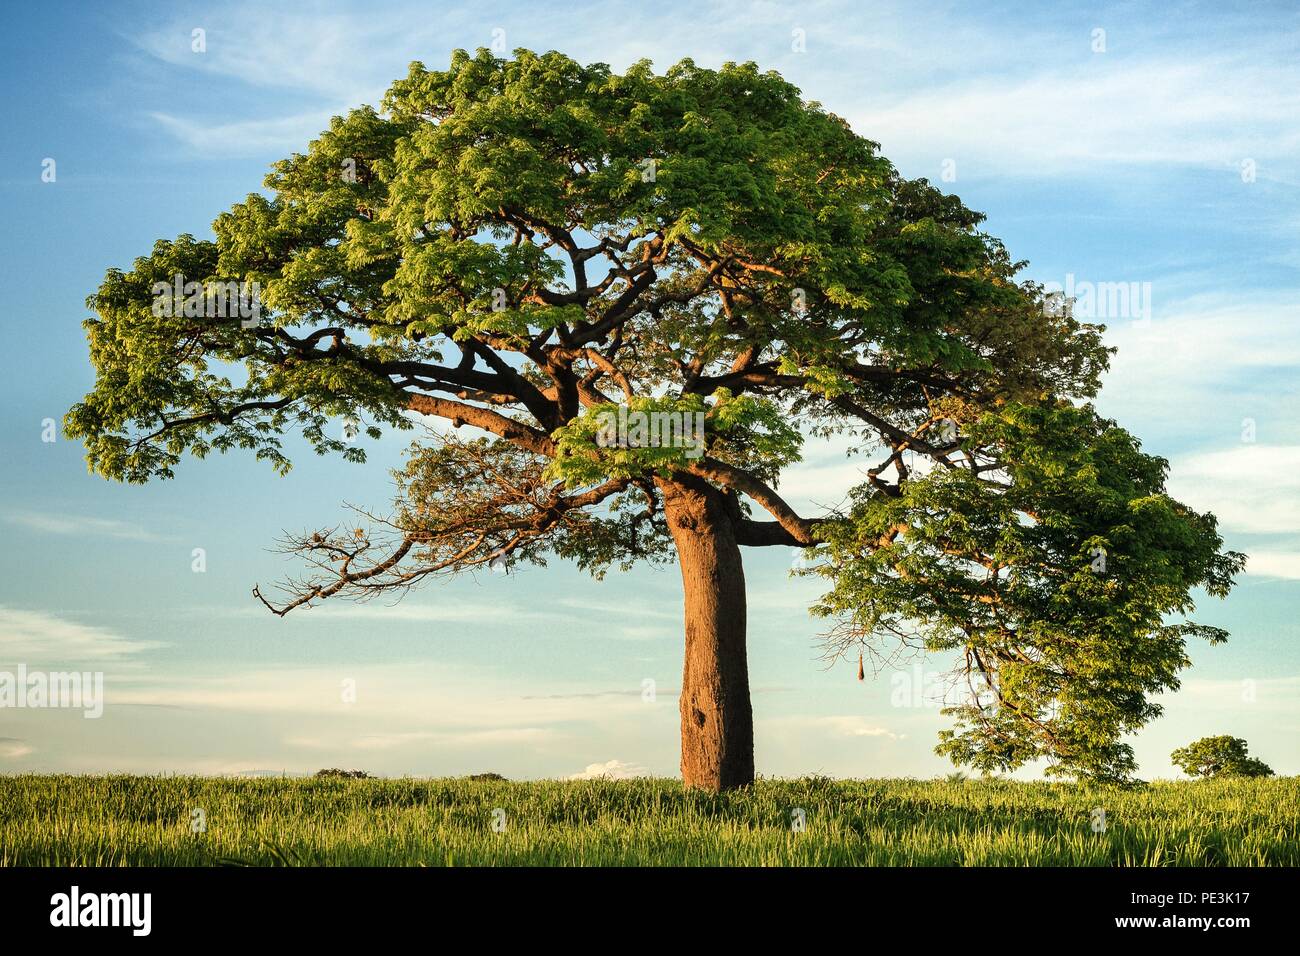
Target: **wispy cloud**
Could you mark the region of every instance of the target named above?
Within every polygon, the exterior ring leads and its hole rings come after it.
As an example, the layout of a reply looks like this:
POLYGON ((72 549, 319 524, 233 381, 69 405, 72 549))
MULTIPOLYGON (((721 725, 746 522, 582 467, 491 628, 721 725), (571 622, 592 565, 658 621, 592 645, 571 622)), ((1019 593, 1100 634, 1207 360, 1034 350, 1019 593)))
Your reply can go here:
POLYGON ((1122 319, 1107 322, 1107 340, 1119 349, 1107 380, 1107 387, 1141 399, 1151 395, 1151 384, 1187 389, 1190 384, 1206 392, 1207 387, 1235 383, 1245 385, 1262 372, 1300 366, 1300 339, 1293 334, 1300 325, 1300 305, 1291 293, 1246 293, 1233 291, 1193 296, 1171 301, 1161 301, 1158 285, 1153 292, 1153 319, 1141 322, 1122 319))
POLYGON ((147 650, 165 646, 160 642, 129 639, 105 628, 84 625, 41 611, 30 611, 0 606, 0 661, 34 663, 63 663, 82 664, 123 660, 147 650))
POLYGON ((1265 578, 1300 581, 1300 551, 1261 550, 1252 548, 1249 553, 1246 573, 1252 576, 1265 578))
MULTIPOLYGON (((1118 348, 1097 405, 1148 441, 1153 435, 1164 440, 1163 454, 1172 446, 1191 447, 1222 454, 1239 448, 1253 426, 1260 445, 1300 441, 1300 425, 1292 415, 1279 414, 1279 407, 1296 394, 1296 373, 1300 368, 1300 340, 1295 333, 1300 316, 1294 291, 1223 292, 1167 301, 1161 296, 1164 283, 1155 282, 1153 318, 1145 322, 1119 319, 1109 323, 1106 342, 1118 348)), ((1173 479, 1185 483, 1186 453, 1174 461, 1173 479)), ((1254 479, 1242 472, 1236 478, 1249 483, 1254 479)))
POLYGON ((517 621, 549 616, 541 612, 520 607, 506 601, 466 601, 462 599, 454 603, 432 604, 410 601, 388 604, 374 602, 352 603, 339 602, 322 604, 311 609, 315 620, 362 620, 400 622, 445 622, 517 621))
POLYGON ((1300 445, 1274 446, 1259 444, 1242 444, 1234 448, 1179 457, 1173 464, 1169 488, 1176 496, 1197 508, 1213 510, 1226 530, 1257 534, 1300 534, 1300 445))
POLYGON ((794 715, 773 719, 769 723, 783 728, 815 733, 825 736, 845 738, 882 738, 898 740, 906 736, 874 723, 866 717, 858 715, 794 715))
MULTIPOLYGON (((644 691, 638 688, 624 688, 562 694, 531 695, 523 698, 525 700, 550 700, 591 699, 612 696, 633 696, 640 697, 644 691)), ((656 688, 656 694, 676 694, 676 691, 665 688, 656 688)))
POLYGON ((33 753, 33 748, 22 739, 10 737, 0 737, 0 758, 19 758, 33 753))
POLYGON ((637 601, 629 603, 618 603, 567 597, 558 598, 554 603, 558 606, 588 614, 614 615, 618 617, 649 618, 677 622, 681 621, 681 612, 677 605, 679 598, 675 593, 672 598, 674 603, 670 606, 654 605, 644 601, 637 601))
POLYGON ((331 10, 265 6, 254 2, 210 6, 201 15, 179 11, 164 24, 152 26, 131 39, 140 51, 170 65, 253 87, 302 92, 344 101, 382 92, 384 82, 393 78, 377 74, 377 53, 385 50, 390 57, 420 46, 438 31, 430 17, 417 18, 414 5, 385 10, 341 7, 331 10))
MULTIPOLYGON (((471 625, 489 622, 515 626, 544 624, 572 629, 576 622, 599 628, 602 637, 623 641, 652 641, 678 637, 680 612, 657 609, 643 602, 633 601, 621 609, 613 605, 566 599, 528 606, 497 596, 481 600, 458 599, 455 603, 430 604, 406 599, 395 604, 338 602, 321 604, 311 610, 312 620, 320 622, 366 621, 392 623, 460 623, 471 625)), ((261 609, 246 608, 239 611, 240 616, 256 616, 261 609)))
POLYGON ((1195 678, 1185 680, 1175 694, 1159 695, 1159 701, 1167 706, 1176 706, 1182 711, 1194 711, 1198 713, 1209 711, 1232 713, 1244 715, 1258 711, 1300 718, 1300 676, 1271 678, 1247 676, 1239 679, 1217 679, 1195 678))
POLYGON ((143 542, 156 542, 168 540, 166 536, 151 532, 139 526, 118 520, 68 514, 28 511, 13 511, 4 516, 4 521, 42 533, 71 536, 96 536, 143 542))
MULTIPOLYGON (((425 660, 372 664, 361 667, 266 668, 207 673, 153 671, 114 681, 108 703, 118 727, 135 727, 155 738, 184 737, 194 728, 223 726, 222 746, 199 759, 182 746, 180 754, 144 762, 153 769, 204 769, 206 759, 218 761, 213 772, 278 765, 297 772, 314 765, 357 765, 399 773, 422 767, 440 768, 442 772, 508 768, 538 776, 552 774, 597 741, 635 740, 653 726, 655 738, 670 747, 678 718, 675 702, 665 691, 657 703, 647 703, 637 694, 602 693, 596 688, 571 685, 550 696, 509 693, 519 681, 491 672, 425 660), (156 707, 172 711, 166 721, 158 720, 156 707), (350 694, 341 693, 346 680, 350 694)), ((56 759, 75 761, 63 743, 56 759)), ((85 766, 103 764, 111 755, 103 755, 85 766)))
POLYGON ((176 116, 165 112, 155 111, 148 114, 163 130, 198 156, 227 160, 233 157, 258 156, 269 152, 284 153, 302 151, 328 127, 330 118, 339 110, 309 110, 292 116, 256 120, 224 121, 214 120, 204 121, 176 116))
POLYGON ((470 750, 478 748, 498 746, 534 746, 555 735, 554 728, 524 727, 513 727, 470 731, 445 732, 425 731, 386 732, 370 733, 351 738, 334 738, 315 736, 285 738, 285 744, 299 749, 320 750, 393 751, 426 746, 470 750))
POLYGON ((960 175, 1035 177, 1059 175, 1096 175, 1099 167, 1127 165, 1190 165, 1236 171, 1243 159, 1256 159, 1260 176, 1281 166, 1289 177, 1300 136, 1294 117, 1300 113, 1300 74, 1295 65, 1267 66, 1243 57, 1189 60, 1168 58, 1157 51, 1155 58, 1127 58, 1102 54, 1073 67, 994 78, 964 76, 946 86, 911 92, 886 109, 862 110, 849 117, 855 128, 881 143, 888 155, 930 162, 937 171, 942 158, 955 158, 960 175))
POLYGON ((643 715, 648 707, 639 697, 589 693, 584 688, 546 696, 507 693, 511 682, 493 674, 426 660, 353 666, 261 668, 205 674, 153 672, 119 684, 113 691, 114 704, 241 712, 249 715, 294 714, 304 717, 332 717, 351 722, 352 735, 373 724, 378 731, 444 731, 467 732, 549 726, 582 721, 604 722, 643 715))
POLYGON ((1120 166, 1194 166, 1232 171, 1247 157, 1257 160, 1259 177, 1294 180, 1300 135, 1300 73, 1283 29, 1267 32, 1248 22, 1238 31, 1218 36, 1211 56, 1196 38, 1166 36, 1132 18, 1109 17, 1109 50, 1092 54, 1090 32, 1071 19, 1025 17, 1010 34, 996 17, 983 17, 939 4, 782 3, 729 0, 693 4, 674 0, 664 4, 610 3, 597 12, 579 5, 562 10, 490 3, 473 7, 442 6, 432 18, 426 5, 414 3, 298 8, 235 3, 148 24, 130 39, 144 56, 215 86, 292 96, 296 107, 242 119, 212 115, 206 121, 157 108, 149 115, 191 149, 299 150, 316 131, 319 116, 382 100, 383 91, 416 59, 441 66, 454 46, 554 49, 621 69, 636 59, 650 58, 662 69, 688 56, 705 65, 750 59, 781 70, 901 163, 936 170, 944 158, 956 159, 961 176, 1101 178, 1120 166), (192 30, 205 29, 205 51, 194 52, 192 30), (1260 57, 1259 45, 1268 44, 1286 55, 1260 57), (795 30, 804 35, 805 54, 792 49, 795 30), (701 17, 712 25, 707 32, 694 28, 701 17))

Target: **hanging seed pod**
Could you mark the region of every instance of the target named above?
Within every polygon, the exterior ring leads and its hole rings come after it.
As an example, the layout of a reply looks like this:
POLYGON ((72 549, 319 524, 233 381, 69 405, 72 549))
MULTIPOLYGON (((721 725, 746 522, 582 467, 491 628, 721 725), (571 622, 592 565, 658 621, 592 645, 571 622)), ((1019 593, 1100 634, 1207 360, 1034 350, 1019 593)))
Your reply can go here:
POLYGON ((859 659, 858 673, 857 678, 860 682, 865 680, 864 664, 862 651, 860 652, 859 659))

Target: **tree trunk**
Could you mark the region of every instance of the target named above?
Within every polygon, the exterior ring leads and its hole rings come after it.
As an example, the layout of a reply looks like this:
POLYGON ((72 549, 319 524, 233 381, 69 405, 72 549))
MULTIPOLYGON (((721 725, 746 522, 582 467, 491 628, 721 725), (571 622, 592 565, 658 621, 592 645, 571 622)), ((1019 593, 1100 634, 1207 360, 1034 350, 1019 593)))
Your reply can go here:
POLYGON ((754 781, 753 721, 748 682, 746 646, 746 594, 741 554, 720 493, 701 480, 660 481, 667 522, 676 546, 684 584, 685 656, 680 701, 681 725, 681 771, 684 785, 715 791, 749 785, 754 781))

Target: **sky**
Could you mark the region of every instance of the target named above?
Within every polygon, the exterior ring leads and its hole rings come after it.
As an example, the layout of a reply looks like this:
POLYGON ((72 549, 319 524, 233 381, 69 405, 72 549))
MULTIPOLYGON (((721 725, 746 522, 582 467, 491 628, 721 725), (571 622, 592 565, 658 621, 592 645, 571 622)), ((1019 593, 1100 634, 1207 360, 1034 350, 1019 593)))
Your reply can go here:
MULTIPOLYGON (((567 563, 430 584, 398 604, 333 604, 274 618, 249 593, 293 570, 273 549, 280 533, 337 524, 347 502, 382 510, 410 433, 369 443, 367 465, 300 454, 288 478, 237 454, 183 463, 173 481, 128 488, 87 474, 81 448, 49 428, 92 386, 83 303, 110 267, 126 268, 159 238, 209 234, 212 218, 260 186, 270 163, 304 147, 339 112, 378 101, 413 59, 439 69, 456 48, 554 49, 619 69, 647 57, 661 70, 686 56, 707 67, 747 59, 779 72, 871 140, 909 177, 926 177, 988 215, 987 228, 1028 264, 1023 276, 1096 296, 1096 312, 1118 352, 1097 405, 1171 462, 1171 493, 1218 516, 1229 546, 1249 554, 1249 567, 1227 600, 1201 599, 1196 619, 1231 631, 1227 645, 1193 644, 1180 690, 1160 698, 1166 713, 1131 738, 1144 778, 1176 777, 1169 751, 1206 734, 1235 734, 1279 773, 1300 774, 1300 201, 1300 9, 1293 4, 1055 4, 642 2, 638 3, 40 3, 11 10, 0 45, 7 134, 0 138, 0 184, 6 217, 0 283, 0 668, 103 673, 103 716, 72 709, 0 708, 0 772, 303 773, 338 766, 397 777, 499 772, 513 778, 677 774, 681 583, 675 567, 614 573, 598 584, 567 563)), ((826 667, 818 640, 826 625, 805 612, 818 586, 789 576, 794 552, 757 548, 746 553, 757 770, 765 776, 938 776, 954 769, 932 749, 943 726, 932 690, 940 662, 919 661, 856 680, 856 661, 826 667)), ((840 448, 812 445, 781 491, 804 507, 837 502, 862 475, 840 448)))

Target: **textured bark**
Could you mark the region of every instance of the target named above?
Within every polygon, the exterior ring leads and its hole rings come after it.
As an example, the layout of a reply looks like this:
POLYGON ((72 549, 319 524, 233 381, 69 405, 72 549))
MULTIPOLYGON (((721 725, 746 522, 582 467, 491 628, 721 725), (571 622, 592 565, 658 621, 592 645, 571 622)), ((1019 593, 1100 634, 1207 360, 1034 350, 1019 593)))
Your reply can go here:
POLYGON ((745 584, 740 550, 721 494, 701 480, 687 479, 659 484, 664 495, 665 514, 677 551, 684 585, 685 655, 680 702, 682 746, 681 771, 685 785, 715 791, 748 785, 754 780, 753 721, 747 674, 745 584))

